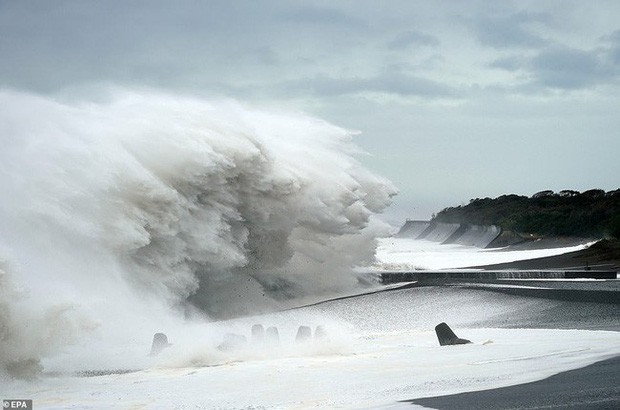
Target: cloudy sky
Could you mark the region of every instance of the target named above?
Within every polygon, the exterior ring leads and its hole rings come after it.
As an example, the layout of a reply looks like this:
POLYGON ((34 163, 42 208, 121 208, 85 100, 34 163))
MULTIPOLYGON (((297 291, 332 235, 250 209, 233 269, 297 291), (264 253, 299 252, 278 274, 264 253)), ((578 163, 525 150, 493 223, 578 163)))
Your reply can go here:
POLYGON ((359 159, 373 170, 392 180, 401 192, 387 217, 396 223, 401 217, 424 218, 445 207, 467 202, 472 198, 514 193, 530 195, 544 189, 620 189, 620 1, 600 1, 393 1, 200 1, 196 0, 154 1, 64 1, 0 0, 0 87, 57 96, 83 95, 110 86, 151 88, 212 98, 233 98, 252 105, 300 110, 362 133, 355 140, 368 154, 359 159))

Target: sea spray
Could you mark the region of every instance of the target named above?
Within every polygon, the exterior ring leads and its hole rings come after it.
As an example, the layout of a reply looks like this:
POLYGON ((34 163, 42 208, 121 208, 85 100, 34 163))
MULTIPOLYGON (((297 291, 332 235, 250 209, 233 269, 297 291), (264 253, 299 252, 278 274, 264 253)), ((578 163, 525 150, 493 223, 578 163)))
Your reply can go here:
MULTIPOLYGON (((181 325, 180 317, 227 318, 293 306, 301 298, 334 292, 359 285, 351 267, 373 261, 376 237, 386 232, 385 227, 372 216, 386 207, 395 191, 389 182, 368 172, 356 161, 351 132, 302 114, 260 111, 232 102, 210 102, 195 98, 115 90, 105 101, 63 101, 11 91, 0 91, 0 242, 3 288, 0 302, 5 308, 0 318, 0 366, 6 371, 18 345, 21 359, 33 369, 39 368, 38 360, 59 350, 55 344, 82 343, 101 349, 147 342, 156 331, 181 325), (50 314, 59 319, 47 320, 50 314)), ((96 355, 103 362, 110 359, 105 353, 96 355)))
POLYGON ((17 287, 7 272, 6 263, 0 259, 0 379, 7 375, 15 378, 32 379, 43 369, 40 363, 40 358, 76 341, 80 334, 85 334, 94 329, 94 323, 75 310, 74 306, 69 303, 53 303, 43 307, 34 305, 25 290, 17 287))

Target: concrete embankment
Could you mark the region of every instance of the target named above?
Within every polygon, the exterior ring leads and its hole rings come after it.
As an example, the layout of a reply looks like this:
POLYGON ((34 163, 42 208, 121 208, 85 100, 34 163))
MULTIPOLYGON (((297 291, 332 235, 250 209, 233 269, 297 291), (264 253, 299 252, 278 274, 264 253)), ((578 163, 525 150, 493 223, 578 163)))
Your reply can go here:
POLYGON ((461 223, 448 223, 435 221, 413 220, 407 220, 395 237, 429 241, 444 244, 457 244, 482 248, 502 248, 509 247, 514 250, 549 249, 549 248, 568 247, 594 241, 594 238, 563 237, 559 236, 539 237, 507 231, 495 225, 477 225, 461 223))
POLYGON ((441 282, 457 280, 496 280, 500 279, 504 280, 509 279, 617 279, 617 271, 613 270, 579 270, 567 271, 545 270, 502 270, 494 271, 490 270, 478 271, 456 270, 440 270, 436 271, 424 270, 419 271, 407 272, 384 272, 380 274, 382 283, 386 284, 417 281, 420 282, 441 282))
POLYGON ((499 293, 515 296, 576 302, 620 305, 620 282, 615 280, 618 274, 614 271, 572 271, 568 272, 554 271, 485 271, 477 272, 455 271, 423 271, 421 272, 388 272, 381 274, 381 279, 384 284, 407 283, 413 283, 418 287, 456 287, 466 289, 473 289, 499 293), (594 281, 588 281, 560 280, 576 278, 583 279, 599 279, 594 281))
POLYGON ((501 233, 501 228, 493 225, 487 226, 429 221, 407 220, 396 236, 402 238, 409 238, 419 240, 426 240, 446 244, 458 244, 468 246, 474 246, 482 248, 488 247, 501 233))
POLYGON ((416 220, 407 220, 396 235, 396 237, 417 239, 430 225, 430 221, 416 220))

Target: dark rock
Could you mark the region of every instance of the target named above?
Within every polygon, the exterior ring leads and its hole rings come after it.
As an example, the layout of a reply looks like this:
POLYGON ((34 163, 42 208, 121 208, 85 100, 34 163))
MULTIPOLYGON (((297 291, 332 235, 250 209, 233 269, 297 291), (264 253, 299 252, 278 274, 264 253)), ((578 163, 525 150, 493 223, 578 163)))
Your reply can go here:
POLYGON ((312 336, 311 328, 307 326, 300 326, 297 333, 296 338, 296 342, 305 342, 310 340, 312 336))
POLYGON ((280 340, 279 337, 279 332, 277 328, 278 327, 268 327, 266 330, 266 338, 268 342, 274 344, 278 344, 280 340))
POLYGON ((327 333, 324 327, 320 325, 316 327, 314 335, 315 340, 323 340, 327 339, 327 333))
POLYGON ((256 324, 252 326, 251 331, 252 342, 255 343, 261 343, 264 341, 265 331, 262 325, 260 324, 256 324))
POLYGON ((38 359, 32 358, 30 359, 20 359, 10 362, 6 366, 6 370, 9 375, 10 376, 17 379, 30 380, 34 380, 42 372, 43 368, 38 359))
POLYGON ((152 345, 150 353, 151 356, 155 356, 159 354, 163 350, 171 345, 168 341, 168 340, 167 336, 163 333, 155 333, 153 339, 152 345))
POLYGON ((440 346, 451 345, 468 344, 473 342, 466 339, 462 339, 456 336, 456 335, 452 330, 446 323, 442 322, 435 327, 435 331, 437 335, 440 346))

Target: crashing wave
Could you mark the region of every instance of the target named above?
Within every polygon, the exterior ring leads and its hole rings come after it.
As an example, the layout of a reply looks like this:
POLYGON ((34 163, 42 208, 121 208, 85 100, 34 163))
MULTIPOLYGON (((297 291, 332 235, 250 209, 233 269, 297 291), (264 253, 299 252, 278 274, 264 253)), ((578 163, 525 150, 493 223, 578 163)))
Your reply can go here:
MULTIPOLYGON (((0 188, 4 196, 0 203, 0 254, 13 269, 3 268, 2 278, 25 290, 29 314, 42 316, 61 305, 68 308, 58 316, 82 324, 82 316, 98 324, 111 317, 128 326, 174 308, 187 315, 204 314, 212 318, 225 318, 283 307, 292 299, 338 291, 359 284, 352 267, 373 261, 377 237, 388 230, 371 216, 385 209, 395 191, 389 182, 368 172, 356 161, 351 132, 306 115, 249 109, 233 101, 214 102, 155 93, 113 92, 101 101, 66 101, 4 90, 0 94, 0 188)), ((5 291, 0 302, 12 308, 0 320, 2 357, 14 353, 8 347, 23 315, 5 291)))

